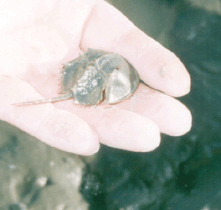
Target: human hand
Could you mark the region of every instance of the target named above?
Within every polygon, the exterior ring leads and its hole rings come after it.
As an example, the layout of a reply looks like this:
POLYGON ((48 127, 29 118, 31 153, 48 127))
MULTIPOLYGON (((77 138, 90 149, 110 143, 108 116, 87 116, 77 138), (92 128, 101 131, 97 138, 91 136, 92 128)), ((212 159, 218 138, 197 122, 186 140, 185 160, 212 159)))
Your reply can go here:
POLYGON ((48 144, 62 150, 83 155, 89 155, 95 153, 99 148, 99 142, 114 147, 134 151, 151 151, 159 145, 160 139, 160 132, 174 136, 184 135, 191 128, 191 115, 188 109, 173 97, 181 96, 187 94, 190 89, 190 76, 183 65, 176 56, 139 30, 124 16, 118 11, 107 3, 101 0, 64 1, 58 0, 22 1, 12 0, 4 2, 0 7, 0 47, 0 59, 1 63, 0 72, 0 119, 8 122, 18 127, 48 144), (13 103, 53 97, 58 95, 59 89, 60 72, 62 64, 78 57, 80 53, 85 52, 89 48, 99 49, 117 53, 126 58, 138 71, 142 80, 151 87, 149 87, 141 83, 133 96, 118 104, 109 106, 102 104, 97 106, 85 107, 74 105, 72 100, 63 101, 51 104, 45 104, 25 106, 12 106, 13 103))

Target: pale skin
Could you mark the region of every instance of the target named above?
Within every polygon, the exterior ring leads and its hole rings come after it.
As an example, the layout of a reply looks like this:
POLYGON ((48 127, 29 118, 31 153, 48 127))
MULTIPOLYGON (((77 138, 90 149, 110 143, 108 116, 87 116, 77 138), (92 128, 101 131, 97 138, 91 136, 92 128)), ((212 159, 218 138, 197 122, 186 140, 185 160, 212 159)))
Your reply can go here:
POLYGON ((188 109, 175 98, 187 94, 190 90, 190 77, 184 66, 175 55, 138 29, 122 14, 116 9, 104 1, 100 0, 66 0, 42 0, 38 1, 30 0, 9 0, 0 4, 0 96, 1 100, 0 109, 0 119, 16 126, 49 145, 62 150, 82 155, 90 155, 96 153, 101 143, 116 148, 139 152, 147 152, 156 148, 160 142, 160 132, 173 136, 180 136, 189 131, 191 126, 191 115, 188 109), (148 86, 141 83, 133 96, 116 105, 106 105, 102 103, 97 106, 85 107, 73 104, 72 99, 54 103, 24 106, 15 106, 11 104, 20 102, 45 98, 51 98, 59 95, 59 81, 62 64, 78 57, 81 53, 86 52, 89 47, 117 53, 126 58, 138 71, 141 78, 148 86))

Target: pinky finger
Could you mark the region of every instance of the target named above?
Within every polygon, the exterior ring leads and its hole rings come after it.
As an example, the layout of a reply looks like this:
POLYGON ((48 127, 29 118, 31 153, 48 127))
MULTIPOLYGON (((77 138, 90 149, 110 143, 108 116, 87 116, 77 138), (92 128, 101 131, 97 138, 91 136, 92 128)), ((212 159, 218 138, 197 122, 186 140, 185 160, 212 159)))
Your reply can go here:
POLYGON ((4 77, 0 79, 0 96, 1 100, 0 109, 0 119, 5 121, 16 126, 39 139, 47 144, 51 146, 65 151, 74 153, 82 155, 90 155, 96 153, 99 149, 99 143, 97 134, 92 129, 84 120, 74 114, 67 111, 56 108, 51 104, 43 104, 36 106, 14 106, 10 104, 20 101, 25 101, 31 99, 35 99, 42 98, 39 93, 34 90, 30 85, 23 81, 15 78, 4 77))

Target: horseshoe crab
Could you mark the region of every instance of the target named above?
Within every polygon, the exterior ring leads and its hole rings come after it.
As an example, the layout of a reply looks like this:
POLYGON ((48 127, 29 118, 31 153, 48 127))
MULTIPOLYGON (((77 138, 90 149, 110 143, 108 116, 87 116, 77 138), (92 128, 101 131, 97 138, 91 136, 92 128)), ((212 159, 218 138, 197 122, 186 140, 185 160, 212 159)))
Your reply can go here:
POLYGON ((133 66, 125 59, 119 55, 115 53, 106 52, 101 50, 89 49, 86 53, 80 56, 72 61, 65 63, 62 72, 62 88, 61 93, 64 93, 64 95, 53 98, 17 103, 13 105, 27 105, 43 103, 52 102, 73 98, 75 104, 88 105, 94 105, 98 104, 103 100, 108 104, 114 104, 119 102, 127 98, 132 95, 138 86, 139 82, 139 76, 137 72, 133 66))

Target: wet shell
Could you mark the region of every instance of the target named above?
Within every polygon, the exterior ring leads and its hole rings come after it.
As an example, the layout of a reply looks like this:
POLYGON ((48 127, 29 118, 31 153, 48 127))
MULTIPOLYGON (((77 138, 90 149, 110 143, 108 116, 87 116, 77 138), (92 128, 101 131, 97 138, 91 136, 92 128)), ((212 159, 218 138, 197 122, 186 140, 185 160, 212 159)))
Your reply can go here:
POLYGON ((89 49, 86 53, 80 56, 72 61, 65 63, 62 72, 62 88, 61 92, 65 95, 49 99, 45 99, 14 104, 15 105, 23 105, 43 103, 51 102, 73 98, 75 104, 88 105, 95 105, 99 103, 104 100, 108 104, 114 104, 119 102, 127 98, 133 94, 137 87, 139 83, 139 76, 137 72, 133 66, 125 59, 119 55, 115 53, 106 52, 101 50, 89 49))

